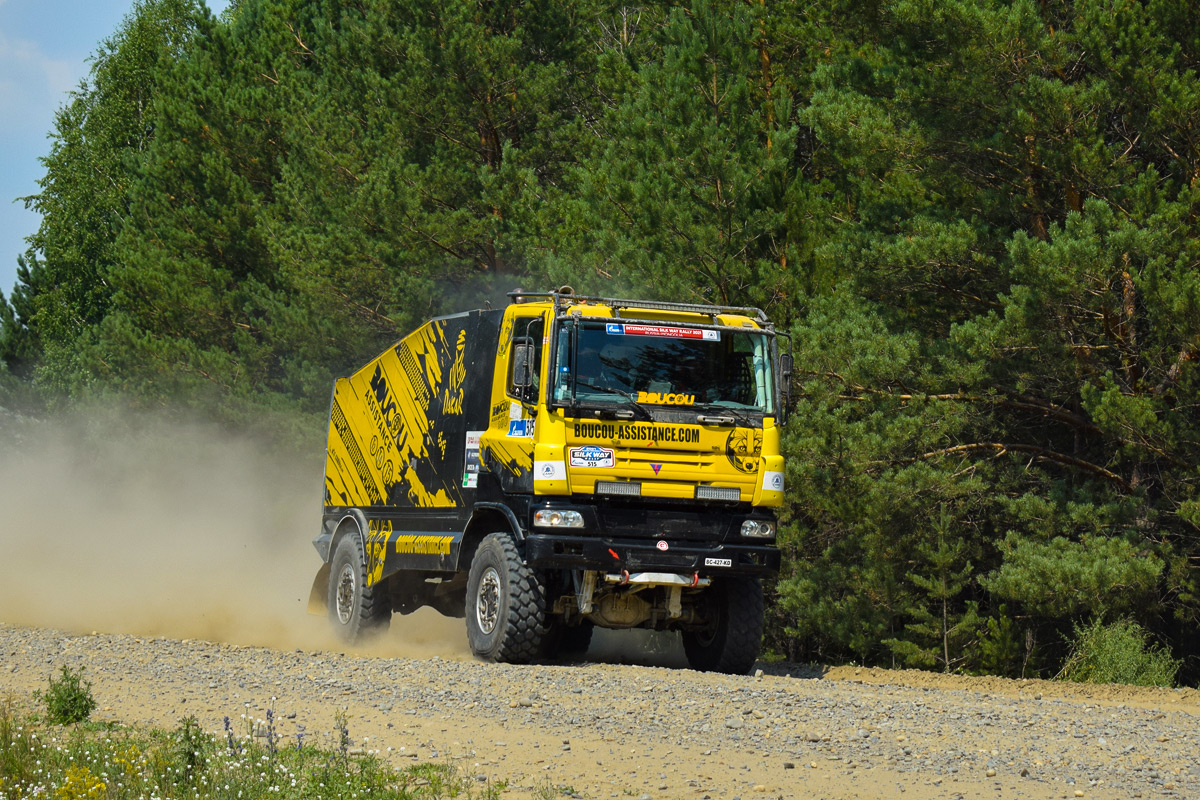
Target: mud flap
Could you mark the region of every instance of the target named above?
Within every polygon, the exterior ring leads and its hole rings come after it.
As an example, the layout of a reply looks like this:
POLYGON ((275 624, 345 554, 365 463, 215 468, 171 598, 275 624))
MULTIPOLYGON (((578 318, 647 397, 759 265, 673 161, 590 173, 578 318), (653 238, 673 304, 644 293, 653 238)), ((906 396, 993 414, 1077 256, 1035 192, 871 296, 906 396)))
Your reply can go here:
POLYGON ((310 592, 307 608, 309 614, 325 616, 327 614, 328 586, 330 571, 330 564, 326 563, 321 566, 314 580, 310 592))

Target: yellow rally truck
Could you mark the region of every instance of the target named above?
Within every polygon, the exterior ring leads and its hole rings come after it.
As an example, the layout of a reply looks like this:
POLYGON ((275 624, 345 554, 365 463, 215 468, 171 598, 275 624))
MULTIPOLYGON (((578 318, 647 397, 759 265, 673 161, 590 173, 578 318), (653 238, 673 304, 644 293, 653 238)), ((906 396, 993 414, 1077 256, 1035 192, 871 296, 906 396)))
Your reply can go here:
POLYGON ((521 663, 586 649, 594 626, 679 631, 692 668, 733 673, 749 672, 760 649, 763 626, 762 577, 779 571, 774 510, 785 496, 780 431, 792 363, 772 325, 759 309, 576 296, 567 288, 551 293, 512 292, 506 309, 475 311, 431 320, 352 375, 335 382, 329 423, 322 527, 314 543, 324 562, 313 589, 342 638, 352 642, 388 626, 392 612, 408 613, 423 605, 465 620, 470 649, 483 659, 521 663))

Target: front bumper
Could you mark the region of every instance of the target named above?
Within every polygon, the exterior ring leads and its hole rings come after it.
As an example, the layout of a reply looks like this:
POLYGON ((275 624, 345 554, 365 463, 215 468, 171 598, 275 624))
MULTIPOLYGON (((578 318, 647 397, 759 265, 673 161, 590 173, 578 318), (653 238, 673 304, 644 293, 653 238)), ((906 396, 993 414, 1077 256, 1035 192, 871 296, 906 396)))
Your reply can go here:
POLYGON ((658 572, 715 577, 725 575, 767 576, 777 574, 780 567, 780 552, 775 546, 700 542, 673 543, 664 539, 654 540, 532 533, 525 540, 525 558, 530 566, 540 569, 565 569, 598 570, 608 572, 658 572))

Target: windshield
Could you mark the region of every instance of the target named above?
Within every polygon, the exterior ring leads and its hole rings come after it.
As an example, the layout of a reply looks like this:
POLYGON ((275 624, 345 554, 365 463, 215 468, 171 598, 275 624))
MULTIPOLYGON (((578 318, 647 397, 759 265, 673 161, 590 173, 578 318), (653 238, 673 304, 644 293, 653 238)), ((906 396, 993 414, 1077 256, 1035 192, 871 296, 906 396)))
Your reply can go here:
POLYGON ((556 350, 553 398, 560 403, 621 404, 631 400, 649 405, 688 406, 716 406, 771 414, 774 410, 774 385, 771 367, 769 338, 759 332, 698 329, 662 324, 639 324, 601 321, 562 324, 556 350))

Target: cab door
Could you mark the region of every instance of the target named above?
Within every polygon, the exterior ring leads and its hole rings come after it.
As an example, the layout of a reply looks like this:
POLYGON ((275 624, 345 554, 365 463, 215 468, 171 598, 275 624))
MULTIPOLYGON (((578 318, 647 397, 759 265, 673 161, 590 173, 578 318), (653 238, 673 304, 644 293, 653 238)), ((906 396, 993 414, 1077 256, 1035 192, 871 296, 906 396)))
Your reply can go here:
POLYGON ((533 492, 534 472, 534 436, 538 404, 544 392, 547 312, 544 307, 526 307, 516 304, 507 309, 500 331, 495 371, 493 378, 491 412, 488 430, 479 438, 483 468, 499 479, 501 489, 506 492, 533 492))

